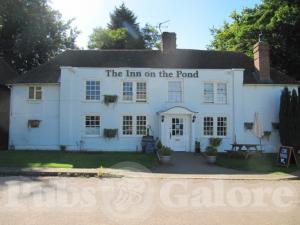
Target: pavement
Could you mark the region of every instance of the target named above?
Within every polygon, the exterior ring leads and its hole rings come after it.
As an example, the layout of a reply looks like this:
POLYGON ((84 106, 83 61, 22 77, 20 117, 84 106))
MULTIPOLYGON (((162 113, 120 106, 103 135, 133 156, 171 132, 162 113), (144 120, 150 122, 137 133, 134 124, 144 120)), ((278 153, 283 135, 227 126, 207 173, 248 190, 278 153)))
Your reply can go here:
POLYGON ((232 180, 188 179, 127 178, 101 179, 93 177, 89 178, 81 177, 38 177, 6 176, 0 178, 0 225, 31 225, 35 224, 44 225, 137 225, 195 225, 199 224, 214 225, 248 225, 252 224, 293 225, 300 224, 300 181, 232 180))
POLYGON ((138 164, 128 162, 124 164, 121 163, 111 168, 91 169, 85 168, 81 169, 63 168, 20 168, 0 167, 0 175, 5 176, 49 176, 88 177, 102 177, 106 178, 111 177, 115 178, 118 177, 125 177, 138 178, 138 177, 167 179, 210 179, 233 180, 283 180, 287 179, 291 180, 296 179, 300 179, 300 171, 290 174, 260 174, 226 168, 206 163, 204 157, 198 154, 181 152, 175 152, 172 156, 172 163, 168 165, 161 165, 149 170, 138 164))

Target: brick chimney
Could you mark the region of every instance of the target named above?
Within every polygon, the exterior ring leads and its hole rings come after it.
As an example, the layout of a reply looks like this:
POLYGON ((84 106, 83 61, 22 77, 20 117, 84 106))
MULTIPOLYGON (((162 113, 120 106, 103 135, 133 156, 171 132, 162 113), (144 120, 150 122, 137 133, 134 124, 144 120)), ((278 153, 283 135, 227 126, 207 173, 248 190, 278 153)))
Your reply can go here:
POLYGON ((162 51, 165 53, 171 53, 175 51, 176 49, 176 33, 172 32, 163 32, 162 35, 162 51))
POLYGON ((269 45, 268 43, 261 40, 259 40, 259 42, 254 45, 253 54, 254 52, 254 65, 259 77, 259 80, 262 81, 267 81, 271 80, 270 75, 270 62, 269 49, 269 45))

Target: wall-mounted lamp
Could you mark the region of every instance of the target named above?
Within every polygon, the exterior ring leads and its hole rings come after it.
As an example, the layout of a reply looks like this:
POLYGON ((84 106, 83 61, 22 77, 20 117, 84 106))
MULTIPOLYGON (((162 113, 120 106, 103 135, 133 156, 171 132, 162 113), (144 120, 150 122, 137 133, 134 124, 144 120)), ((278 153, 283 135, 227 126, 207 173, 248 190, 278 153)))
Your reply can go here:
POLYGON ((192 120, 193 124, 194 123, 196 119, 196 115, 193 115, 192 120))
POLYGON ((164 122, 165 117, 166 116, 162 115, 161 120, 161 122, 164 122))

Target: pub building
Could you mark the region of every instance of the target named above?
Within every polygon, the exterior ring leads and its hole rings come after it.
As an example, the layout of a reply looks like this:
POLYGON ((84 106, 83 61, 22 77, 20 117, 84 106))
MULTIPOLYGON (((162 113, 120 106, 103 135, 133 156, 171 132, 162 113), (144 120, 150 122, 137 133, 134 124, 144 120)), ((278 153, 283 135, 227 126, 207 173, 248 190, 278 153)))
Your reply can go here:
POLYGON ((7 85, 11 88, 9 147, 17 149, 59 150, 63 145, 69 150, 102 151, 142 151, 141 139, 147 134, 161 140, 162 144, 170 147, 175 151, 195 152, 195 142, 200 142, 202 150, 207 146, 209 138, 214 137, 222 138, 222 144, 219 149, 223 151, 231 148, 231 143, 259 144, 259 140, 252 131, 255 114, 259 114, 261 125, 265 134, 261 140, 264 152, 276 152, 280 144, 278 128, 280 96, 283 87, 291 89, 297 88, 298 83, 292 78, 270 67, 269 44, 261 40, 253 47, 254 59, 240 52, 200 50, 176 49, 176 34, 164 32, 162 36, 162 50, 72 50, 66 51, 44 64, 15 79, 7 85))

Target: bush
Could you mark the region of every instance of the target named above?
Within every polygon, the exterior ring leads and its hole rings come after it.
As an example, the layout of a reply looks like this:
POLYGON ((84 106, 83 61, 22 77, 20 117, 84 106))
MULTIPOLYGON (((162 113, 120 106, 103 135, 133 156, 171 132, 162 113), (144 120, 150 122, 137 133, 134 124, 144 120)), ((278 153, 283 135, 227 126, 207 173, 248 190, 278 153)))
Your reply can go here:
POLYGON ((67 145, 60 145, 60 151, 65 152, 67 147, 65 146, 67 145))
POLYGON ((221 146, 220 145, 222 141, 222 139, 220 138, 210 138, 209 141, 209 145, 215 147, 221 146))
POLYGON ((165 156, 170 156, 172 153, 173 152, 171 148, 164 146, 163 146, 158 150, 160 155, 165 156))
POLYGON ((160 150, 162 148, 162 144, 160 140, 159 139, 156 143, 156 147, 155 145, 156 149, 156 150, 160 150))
POLYGON ((217 154, 217 148, 213 146, 210 146, 210 145, 206 147, 206 151, 205 152, 207 156, 216 156, 217 154))

